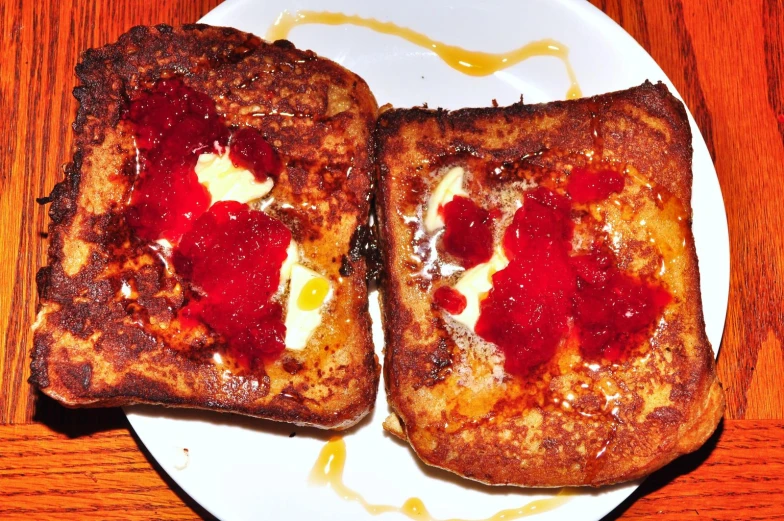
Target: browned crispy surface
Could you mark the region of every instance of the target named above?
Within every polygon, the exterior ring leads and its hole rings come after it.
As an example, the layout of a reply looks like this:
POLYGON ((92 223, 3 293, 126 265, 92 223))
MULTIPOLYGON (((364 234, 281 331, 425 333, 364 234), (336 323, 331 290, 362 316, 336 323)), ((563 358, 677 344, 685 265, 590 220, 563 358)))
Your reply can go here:
POLYGON ((576 101, 453 111, 416 109, 387 111, 381 115, 376 131, 379 229, 386 266, 382 304, 386 341, 385 384, 391 406, 399 418, 384 425, 390 432, 406 438, 424 462, 485 483, 530 486, 601 485, 639 478, 699 446, 712 434, 724 410, 723 393, 715 375, 713 354, 704 330, 696 255, 691 230, 691 135, 684 107, 661 85, 646 84, 629 90, 576 101), (481 206, 506 206, 506 220, 530 183, 550 185, 562 183, 572 166, 586 163, 591 155, 628 172, 625 189, 615 200, 591 205, 595 233, 612 234, 621 269, 659 279, 674 295, 650 341, 636 348, 627 360, 617 363, 583 360, 575 340, 562 341, 555 359, 526 379, 503 373, 503 355, 432 304, 432 291, 443 284, 453 284, 458 276, 441 271, 449 258, 433 261, 433 241, 422 225, 422 210, 445 168, 458 164, 466 169, 465 189, 481 206))
POLYGON ((176 29, 165 26, 133 28, 115 44, 85 52, 76 72, 82 84, 74 91, 81 104, 74 126, 77 141, 73 162, 67 166, 65 179, 52 190, 49 265, 38 273, 40 308, 36 328, 31 381, 49 395, 70 406, 101 406, 150 403, 228 411, 325 428, 344 428, 356 422, 373 407, 380 372, 370 339, 365 260, 348 254, 354 232, 368 221, 372 133, 378 107, 364 80, 332 62, 294 48, 289 42, 266 43, 254 36, 231 29, 192 25, 176 29), (160 77, 179 75, 186 84, 211 96, 229 124, 256 126, 281 155, 286 166, 268 198, 272 201, 268 211, 286 223, 301 248, 301 261, 330 278, 334 292, 321 324, 303 351, 285 351, 279 360, 251 373, 213 363, 213 354, 226 351, 219 338, 206 328, 181 332, 175 317, 189 288, 154 247, 134 237, 122 216, 136 174, 133 132, 119 115, 136 90, 150 85, 160 77))

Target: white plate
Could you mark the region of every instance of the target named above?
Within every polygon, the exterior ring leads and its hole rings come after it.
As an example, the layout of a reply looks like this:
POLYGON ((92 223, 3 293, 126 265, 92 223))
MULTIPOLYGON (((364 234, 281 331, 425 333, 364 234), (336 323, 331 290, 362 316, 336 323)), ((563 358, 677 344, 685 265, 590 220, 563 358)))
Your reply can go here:
MULTIPOLYGON (((330 488, 308 486, 308 474, 330 434, 314 430, 227 415, 137 407, 126 410, 135 432, 167 473, 193 498, 218 517, 226 520, 291 519, 356 520, 372 518, 358 504, 341 500, 330 488)), ((336 0, 325 6, 316 1, 261 2, 252 0, 229 0, 201 19, 205 23, 234 27, 263 36, 284 7, 291 12, 304 9, 337 11, 385 20, 418 30, 435 39, 473 50, 495 52, 508 51, 535 39, 552 38, 566 44, 584 96, 637 86, 645 80, 665 82, 673 93, 678 94, 658 65, 622 28, 584 0, 511 0, 498 2, 397 0, 383 3, 336 0)), ((426 102, 432 107, 488 106, 493 98, 501 104, 516 102, 522 93, 528 103, 563 99, 569 85, 562 63, 554 58, 534 58, 491 76, 470 78, 448 67, 432 53, 400 39, 357 27, 309 25, 295 28, 289 37, 298 47, 312 49, 358 73, 366 80, 379 102, 406 107, 426 102)), ((517 507, 548 494, 511 488, 490 489, 422 466, 408 447, 383 434, 381 423, 388 411, 382 387, 374 414, 345 436, 347 447, 345 482, 372 503, 399 505, 412 496, 421 498, 434 518, 483 519, 503 509, 517 507)), ((717 351, 723 333, 729 286, 729 251, 726 215, 716 174, 702 136, 690 115, 694 141, 694 232, 700 263, 702 292, 708 336, 717 351)), ((598 520, 625 499, 638 485, 633 484, 576 495, 558 509, 537 515, 537 520, 566 519, 598 520)), ((381 340, 378 309, 372 305, 375 341, 380 354, 381 340)), ((378 518, 388 520, 406 519, 401 514, 387 513, 378 518)))

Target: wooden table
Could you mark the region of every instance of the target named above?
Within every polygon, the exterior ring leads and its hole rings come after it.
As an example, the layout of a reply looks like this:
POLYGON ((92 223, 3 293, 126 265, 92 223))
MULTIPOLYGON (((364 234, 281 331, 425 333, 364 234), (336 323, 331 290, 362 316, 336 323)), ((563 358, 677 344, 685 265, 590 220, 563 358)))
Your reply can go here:
MULTIPOLYGON (((694 114, 716 165, 729 219, 732 259, 729 311, 719 359, 719 373, 729 401, 725 421, 711 441, 698 453, 686 457, 651 477, 610 519, 784 519, 784 266, 784 5, 781 0, 751 0, 728 2, 721 0, 591 0, 635 37, 665 70, 694 114)), ((47 194, 62 174, 61 166, 69 160, 72 139, 70 128, 76 104, 70 93, 76 82, 73 72, 80 50, 111 42, 134 24, 193 22, 218 4, 218 0, 148 2, 117 0, 26 2, 0 2, 0 103, 3 125, 0 141, 0 519, 192 519, 209 515, 180 491, 137 443, 119 409, 68 411, 32 392, 28 385, 30 334, 36 299, 34 274, 45 261, 46 212, 33 199, 47 194)))

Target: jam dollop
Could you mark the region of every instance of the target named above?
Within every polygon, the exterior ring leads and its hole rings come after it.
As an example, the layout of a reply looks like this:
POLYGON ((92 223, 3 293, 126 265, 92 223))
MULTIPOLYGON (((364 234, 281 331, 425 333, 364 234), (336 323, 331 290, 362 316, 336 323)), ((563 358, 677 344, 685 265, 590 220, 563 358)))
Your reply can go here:
POLYGON ((566 252, 570 249, 568 243, 572 237, 573 224, 570 218, 571 206, 567 198, 541 187, 525 193, 524 204, 515 214, 512 222, 504 234, 502 242, 506 256, 511 260, 515 259, 520 254, 524 254, 529 247, 535 250, 542 249, 550 251, 557 249, 566 252))
POLYGON ((572 251, 573 222, 571 216, 574 203, 601 201, 623 189, 624 177, 610 170, 590 171, 575 168, 566 191, 568 195, 561 195, 542 186, 526 192, 522 207, 516 211, 512 222, 505 232, 502 243, 505 254, 510 261, 506 268, 495 273, 492 278, 493 285, 487 297, 480 304, 480 315, 474 330, 479 336, 497 345, 505 354, 505 369, 511 374, 525 375, 553 358, 560 343, 572 332, 577 335, 582 355, 589 359, 604 359, 615 362, 623 359, 646 338, 672 297, 665 289, 655 283, 621 271, 614 253, 598 237, 586 254, 574 255, 572 251))
POLYGON ((578 289, 575 299, 575 326, 578 334, 583 355, 589 358, 604 358, 614 362, 623 359, 630 347, 637 345, 647 337, 650 328, 661 315, 665 306, 672 300, 671 295, 661 287, 619 271, 613 253, 598 246, 588 254, 573 257, 572 262, 578 277, 578 289))
POLYGON ((247 127, 239 130, 232 135, 230 143, 229 157, 235 167, 241 167, 251 171, 259 182, 264 182, 268 176, 276 177, 282 171, 282 164, 279 157, 271 146, 257 130, 247 127))
POLYGON ((569 259, 570 243, 573 225, 570 219, 570 203, 565 197, 540 187, 526 193, 523 206, 516 212, 513 221, 504 234, 503 243, 504 253, 510 260, 509 266, 492 275, 493 286, 485 300, 480 303, 480 315, 474 330, 479 336, 498 345, 505 354, 505 369, 512 374, 524 374, 553 357, 560 341, 567 334, 576 290, 576 279, 569 259))
POLYGON ((440 286, 434 293, 434 300, 437 305, 448 312, 453 315, 457 315, 463 312, 467 305, 467 301, 466 297, 456 290, 447 286, 440 286))
POLYGON ((490 212, 478 206, 468 198, 461 196, 456 196, 441 209, 445 225, 443 239, 444 248, 447 252, 456 257, 459 263, 467 269, 487 261, 492 257, 493 241, 492 220, 490 212))
POLYGON ((567 191, 573 202, 580 203, 585 203, 605 200, 613 193, 617 193, 622 191, 624 186, 624 178, 619 172, 608 169, 593 170, 576 166, 570 173, 567 187, 567 191))
POLYGON ((200 319, 228 341, 234 355, 241 364, 249 367, 256 359, 277 354, 284 350, 285 326, 282 321, 282 306, 271 299, 279 287, 281 266, 286 257, 286 251, 291 239, 291 233, 281 222, 238 202, 226 201, 217 203, 195 221, 191 229, 185 233, 174 255, 174 267, 192 282, 201 295, 200 299, 193 301, 180 312, 187 319, 200 319))
POLYGON ((189 227, 192 221, 206 211, 210 203, 210 195, 206 188, 200 184, 194 170, 199 154, 212 151, 216 143, 222 146, 228 142, 229 131, 221 117, 216 112, 214 103, 210 97, 185 85, 178 78, 158 81, 151 90, 142 92, 139 97, 131 102, 125 116, 133 125, 138 150, 139 172, 131 197, 130 206, 127 211, 127 220, 140 238, 148 240, 167 239, 175 243, 189 227))

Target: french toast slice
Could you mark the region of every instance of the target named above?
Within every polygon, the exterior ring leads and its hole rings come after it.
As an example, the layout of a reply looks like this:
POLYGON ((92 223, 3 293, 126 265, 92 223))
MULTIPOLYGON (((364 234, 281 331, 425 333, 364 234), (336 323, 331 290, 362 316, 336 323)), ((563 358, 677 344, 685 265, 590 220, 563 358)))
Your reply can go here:
MULTIPOLYGON (((49 263, 37 276, 40 301, 35 329, 31 381, 46 394, 71 407, 115 406, 142 403, 223 411, 317 427, 341 429, 351 426, 373 408, 380 371, 371 340, 366 261, 359 254, 368 220, 371 189, 372 133, 377 115, 376 101, 363 79, 335 63, 283 41, 269 43, 242 31, 198 24, 174 28, 167 26, 135 27, 112 44, 85 52, 76 71, 81 84, 73 91, 80 104, 74 127, 76 137, 74 157, 51 194, 49 263), (249 205, 284 223, 297 247, 299 263, 328 280, 331 295, 321 309, 321 322, 311 333, 303 349, 287 349, 273 357, 253 358, 249 366, 234 358, 225 338, 202 321, 188 322, 181 314, 198 290, 182 272, 165 242, 142 239, 129 224, 128 210, 140 166, 135 131, 128 123, 129 103, 164 79, 176 80, 196 96, 206 95, 231 132, 248 127, 256 130, 279 156, 282 168, 270 193, 249 205)), ((285 310, 289 290, 281 283, 282 290, 273 298, 285 310)))
POLYGON ((541 487, 603 485, 636 479, 701 446, 715 429, 725 409, 722 388, 716 378, 714 356, 704 328, 697 259, 691 228, 691 134, 684 106, 662 85, 647 82, 638 87, 584 99, 543 104, 455 110, 393 109, 381 113, 376 131, 378 233, 385 265, 381 302, 386 342, 384 379, 392 414, 383 427, 408 442, 423 462, 483 483, 541 487), (481 228, 490 221, 494 252, 489 261, 462 263, 461 250, 446 246, 449 240, 481 250, 481 228), (450 228, 461 223, 449 208, 460 194, 482 214, 448 237, 450 228), (483 272, 484 281, 472 295, 467 281, 499 256, 505 261, 483 272), (474 298, 480 318, 464 319, 474 298), (629 325, 640 312, 648 318, 629 325), (586 258, 595 264, 585 275, 586 258), (454 198, 438 199, 451 190, 454 198))

